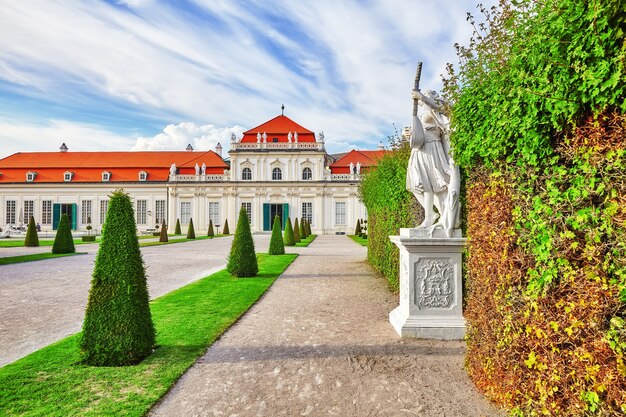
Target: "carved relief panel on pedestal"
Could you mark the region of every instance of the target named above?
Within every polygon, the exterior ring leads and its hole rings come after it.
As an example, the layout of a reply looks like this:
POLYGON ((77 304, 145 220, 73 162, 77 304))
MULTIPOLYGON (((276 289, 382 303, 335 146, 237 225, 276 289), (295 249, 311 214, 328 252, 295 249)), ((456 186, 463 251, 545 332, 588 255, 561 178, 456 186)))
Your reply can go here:
POLYGON ((455 269, 454 265, 449 258, 421 258, 414 264, 415 272, 415 304, 420 310, 435 309, 449 309, 455 306, 456 281, 455 280, 455 269))

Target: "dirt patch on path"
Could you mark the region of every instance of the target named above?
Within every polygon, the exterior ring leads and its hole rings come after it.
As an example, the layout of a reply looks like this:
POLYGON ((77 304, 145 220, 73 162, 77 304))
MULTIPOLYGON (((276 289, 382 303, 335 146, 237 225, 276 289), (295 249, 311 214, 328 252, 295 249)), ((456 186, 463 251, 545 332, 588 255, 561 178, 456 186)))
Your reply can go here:
POLYGON ((296 250, 302 254, 277 281, 266 295, 199 360, 150 414, 154 416, 188 415, 205 416, 495 416, 504 415, 488 403, 471 384, 463 369, 465 346, 463 342, 428 341, 399 338, 388 322, 388 314, 397 304, 396 297, 388 292, 383 282, 364 262, 366 250, 344 236, 319 236, 309 247, 296 250))

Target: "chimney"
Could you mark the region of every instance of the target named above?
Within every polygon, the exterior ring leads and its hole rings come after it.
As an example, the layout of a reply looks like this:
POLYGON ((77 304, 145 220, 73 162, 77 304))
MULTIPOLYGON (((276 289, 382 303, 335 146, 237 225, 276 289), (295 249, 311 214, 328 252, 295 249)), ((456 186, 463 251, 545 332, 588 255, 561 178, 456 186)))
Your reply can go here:
POLYGON ((68 150, 68 148, 65 143, 62 143, 61 147, 59 148, 60 152, 67 152, 68 150))
POLYGON ((223 149, 220 143, 218 142, 215 148, 215 152, 221 157, 222 157, 222 151, 223 149))
POLYGON ((185 150, 190 152, 194 150, 191 144, 188 144, 186 148, 187 149, 185 150))
POLYGON ((384 150, 384 146, 381 140, 378 145, 378 150, 380 151, 384 150))

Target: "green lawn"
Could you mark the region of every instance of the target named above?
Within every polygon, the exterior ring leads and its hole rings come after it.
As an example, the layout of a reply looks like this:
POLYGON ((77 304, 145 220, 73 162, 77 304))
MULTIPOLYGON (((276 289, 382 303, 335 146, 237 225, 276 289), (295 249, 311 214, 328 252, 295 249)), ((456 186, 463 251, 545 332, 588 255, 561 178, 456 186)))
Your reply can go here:
MULTIPOLYGON (((150 241, 152 242, 140 242, 140 247, 154 246, 171 244, 176 243, 187 242, 197 240, 202 240, 222 237, 228 235, 215 235, 214 237, 202 236, 198 236, 194 239, 187 239, 186 237, 176 238, 172 238, 168 237, 168 242, 150 241)), ((187 236, 185 235, 177 235, 180 236, 187 236)))
MULTIPOLYGON (((24 247, 24 238, 19 240, 0 240, 0 247, 24 247)), ((53 246, 54 242, 54 239, 39 239, 40 246, 53 246)), ((73 239, 75 245, 82 244, 99 243, 99 239, 95 242, 83 242, 81 238, 73 239)))
POLYGON ((296 247, 306 247, 318 236, 316 235, 311 235, 306 238, 301 240, 301 242, 296 243, 296 247))
POLYGON ((54 254, 50 252, 42 253, 8 257, 0 257, 0 265, 5 265, 17 263, 36 261, 60 257, 64 257, 83 254, 86 254, 86 252, 79 252, 63 254, 54 254))
POLYGON ((0 369, 0 416, 67 416, 71 415, 90 416, 114 415, 141 416, 157 401, 199 356, 258 299, 295 258, 296 254, 271 256, 259 253, 259 276, 254 278, 233 278, 224 270, 174 291, 151 302, 151 309, 157 332, 157 342, 159 346, 154 353, 138 365, 127 367, 92 367, 79 365, 78 334, 64 339, 0 369))
POLYGON ((363 246, 368 246, 368 241, 367 239, 363 239, 362 237, 354 235, 348 235, 349 239, 350 238, 357 243, 363 246))

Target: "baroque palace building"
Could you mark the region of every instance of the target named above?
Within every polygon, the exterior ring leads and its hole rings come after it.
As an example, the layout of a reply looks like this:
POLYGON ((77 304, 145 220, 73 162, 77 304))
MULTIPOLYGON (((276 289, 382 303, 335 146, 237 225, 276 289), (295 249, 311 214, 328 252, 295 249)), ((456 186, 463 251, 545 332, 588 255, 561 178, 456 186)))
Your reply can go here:
POLYGON ((134 203, 137 226, 140 232, 152 231, 165 220, 171 232, 178 218, 184 228, 192 218, 197 231, 207 231, 209 220, 221 228, 227 218, 233 232, 241 206, 247 210, 253 232, 269 232, 275 215, 283 219, 305 218, 310 221, 313 234, 351 233, 358 219, 367 217, 365 208, 358 198, 358 185, 361 173, 374 165, 383 154, 382 144, 374 151, 353 151, 335 156, 326 153, 323 133, 317 135, 284 115, 280 115, 244 133, 241 139, 232 134, 228 161, 222 158, 222 146, 218 144, 215 151, 194 151, 190 145, 186 151, 112 152, 72 152, 63 144, 58 152, 20 152, 0 160, 0 221, 3 227, 17 227, 27 223, 31 216, 46 230, 56 230, 61 214, 68 214, 74 231, 82 231, 90 223, 98 232, 105 219, 110 192, 121 187, 131 196, 134 203))

